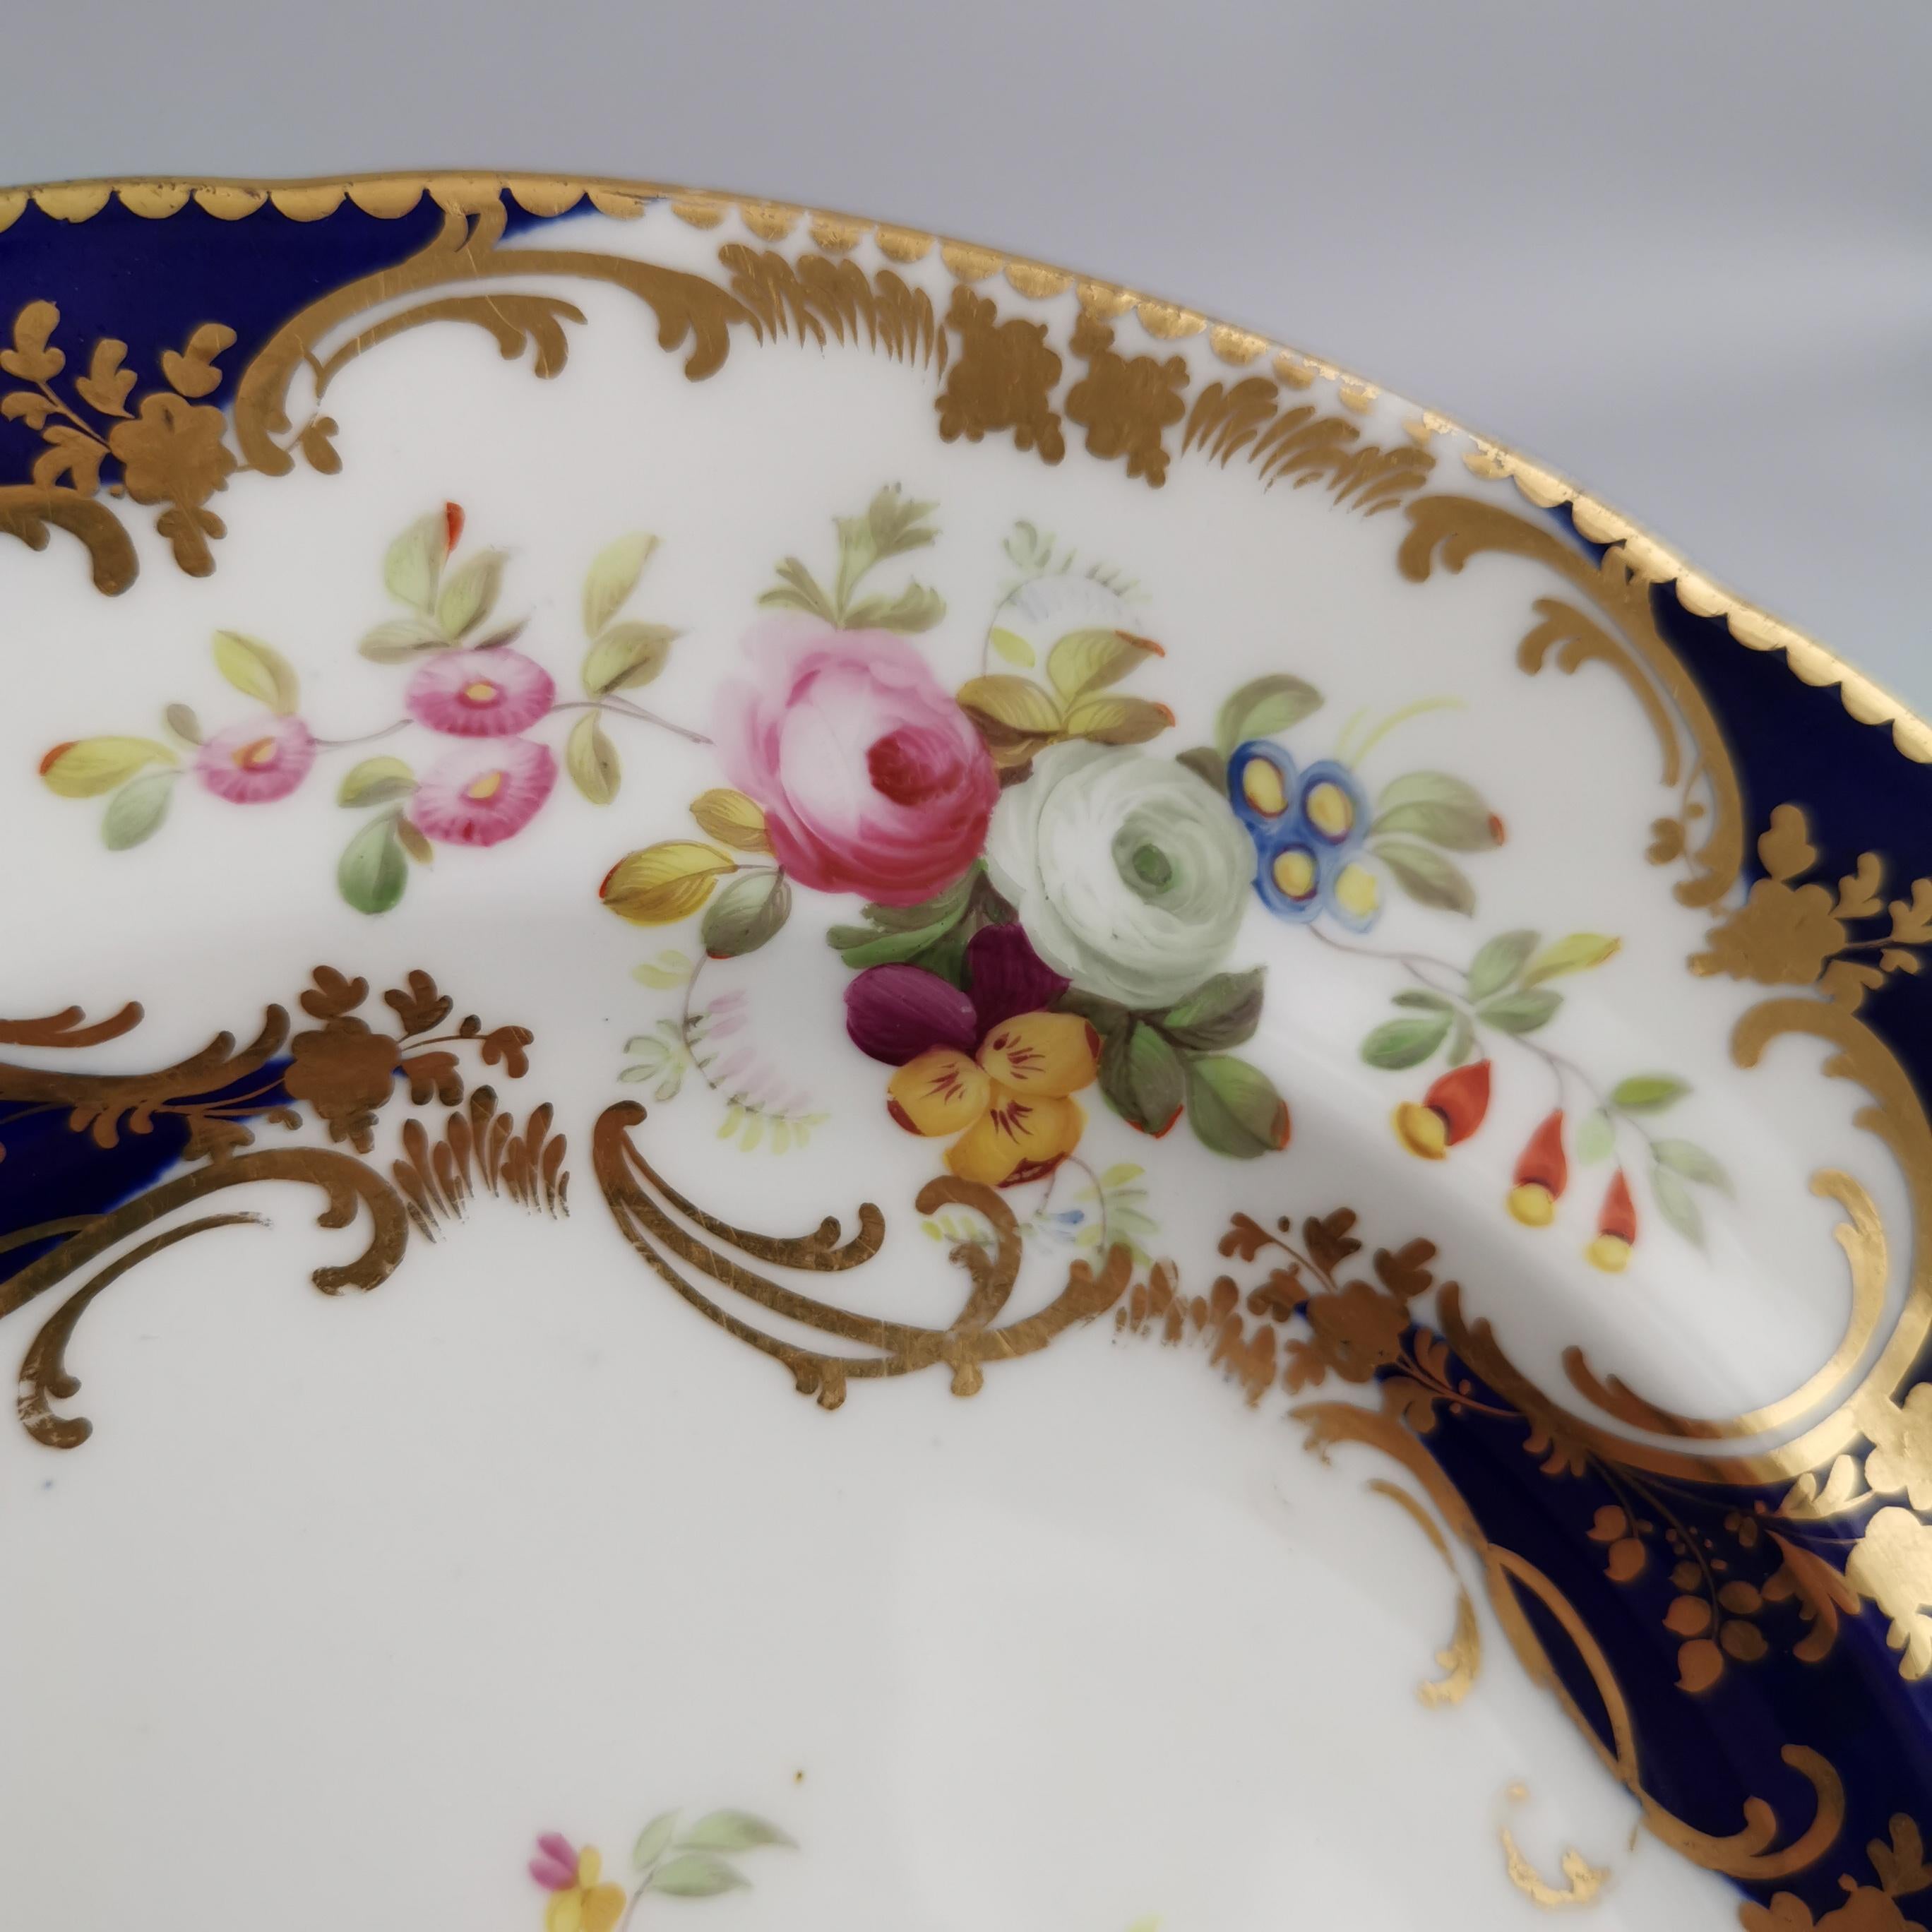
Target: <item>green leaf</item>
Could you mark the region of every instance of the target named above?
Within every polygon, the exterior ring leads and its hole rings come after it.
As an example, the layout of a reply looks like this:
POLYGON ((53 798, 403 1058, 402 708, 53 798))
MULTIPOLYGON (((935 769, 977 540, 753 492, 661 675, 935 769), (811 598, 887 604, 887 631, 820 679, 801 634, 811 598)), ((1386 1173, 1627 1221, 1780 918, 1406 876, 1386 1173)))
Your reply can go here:
POLYGON ((1251 1064, 1230 1056, 1204 1056, 1188 1061, 1188 1116, 1197 1138, 1212 1151, 1234 1158, 1249 1159, 1286 1148, 1290 1136, 1290 1111, 1266 1076, 1251 1064))
POLYGON ((1488 803, 1472 785, 1449 774, 1430 771, 1408 773, 1391 782, 1380 794, 1371 832, 1409 835, 1451 850, 1470 851, 1489 849, 1499 843, 1488 803))
POLYGON ((898 484, 884 486, 872 498, 864 518, 842 518, 836 520, 843 557, 850 562, 850 575, 845 580, 847 590, 874 563, 914 549, 928 546, 936 541, 938 532, 928 520, 937 507, 936 502, 904 499, 898 484))
POLYGON ((1451 1037, 1446 1057, 1448 1065, 1452 1068, 1462 1064, 1468 1058, 1474 1043, 1474 1028, 1469 1019, 1463 1014, 1458 1012, 1453 1018, 1451 1037))
POLYGON ((647 1889, 673 1896, 696 1898, 711 1897, 746 1886, 747 1881, 725 1860, 706 1851, 683 1852, 657 1866, 645 1883, 647 1889))
POLYGON ((362 807, 392 802, 411 795, 417 788, 411 767, 400 758, 383 754, 364 759, 355 764, 344 776, 338 790, 338 802, 344 807, 362 807))
POLYGON ((1264 969, 1257 968, 1247 972, 1218 974, 1162 1012, 1152 1016, 1153 1023, 1177 1046, 1188 1052, 1219 1052, 1246 1041, 1256 1030, 1262 1006, 1264 969))
POLYGON ((644 1826, 633 1844, 631 1862, 634 1870, 641 1874, 654 1864, 669 1846, 680 1816, 675 1810, 660 1814, 644 1826))
POLYGON ((828 598, 808 569, 796 556, 788 556, 776 568, 780 585, 762 593, 757 601, 760 608, 796 610, 818 617, 829 625, 836 624, 838 616, 828 598))
POLYGON ((946 606, 938 592, 915 581, 892 597, 877 596, 866 598, 847 609, 842 628, 850 629, 884 629, 909 635, 930 629, 944 617, 946 606))
POLYGON ((1552 1018, 1562 1004, 1562 996, 1544 988, 1506 994, 1476 1008, 1476 1017, 1480 1022, 1512 1035, 1523 1035, 1540 1029, 1552 1018))
POLYGON ((397 837, 407 856, 417 864, 427 867, 434 863, 434 848, 427 836, 412 820, 404 814, 394 820, 397 837))
POLYGON ((1118 1034, 1124 1034, 1136 1022, 1131 1010, 1117 1002, 1079 988, 1070 987, 1054 1003, 1057 1010, 1075 1013, 1088 1020, 1106 1041, 1110 1041, 1118 1034))
POLYGON ((795 1841, 779 1828, 753 1814, 738 1810, 720 1810, 698 1820, 679 1840, 682 1846, 718 1852, 742 1851, 766 1846, 794 1847, 795 1841))
POLYGON ((631 594, 659 540, 654 536, 640 531, 622 536, 600 550, 589 568, 584 586, 582 612, 585 636, 596 640, 631 594))
POLYGON ((1614 1150, 1616 1137, 1614 1121, 1602 1108, 1596 1108, 1586 1114, 1577 1128, 1574 1144, 1574 1156, 1580 1165, 1590 1165, 1608 1157, 1614 1150))
POLYGON ((566 738, 565 762, 570 776, 584 796, 594 805, 608 805, 615 798, 621 784, 622 768, 616 750, 602 728, 600 714, 594 710, 584 712, 573 724, 566 738))
POLYGON ((1502 990, 1514 980, 1536 946, 1540 935, 1532 930, 1516 930, 1498 934, 1485 944, 1477 953, 1467 973, 1467 992, 1471 1002, 1479 1002, 1502 990))
POLYGON ((1137 1021, 1106 1036, 1100 1064, 1100 1083, 1108 1103, 1130 1124, 1156 1138, 1168 1130, 1182 1110, 1186 1096, 1186 1076, 1182 1058, 1173 1044, 1152 1025, 1137 1021))
POLYGON ((1399 1070, 1421 1064, 1434 1053, 1448 1035, 1451 1016, 1445 1011, 1425 1017, 1390 1020, 1376 1027, 1362 1042, 1360 1055, 1366 1064, 1388 1070, 1399 1070))
POLYGON ((1454 1002, 1445 996, 1432 991, 1422 989, 1407 989, 1392 995, 1392 1004, 1407 1008, 1453 1013, 1457 1010, 1454 1002))
POLYGON ((665 666, 671 644, 682 633, 669 626, 626 621, 609 626, 590 648, 583 662, 582 680, 586 692, 596 697, 620 690, 639 688, 656 680, 665 666))
POLYGON ((1730 1192, 1732 1184, 1726 1170, 1714 1156, 1697 1144, 1682 1139, 1662 1138, 1652 1143, 1652 1151, 1655 1160, 1691 1181, 1730 1192))
POLYGON ((1211 747, 1201 746, 1176 754, 1178 762, 1198 776, 1220 796, 1226 796, 1227 768, 1226 758, 1211 747))
POLYGON ((101 829, 103 841, 110 850, 124 850, 144 842, 158 830, 166 815, 178 775, 170 772, 153 772, 133 778, 113 794, 104 814, 101 829))
POLYGON ((448 522, 446 511, 440 508, 418 519, 392 544, 386 556, 383 573, 385 585, 392 596, 422 611, 429 612, 436 599, 436 586, 448 551, 448 522))
POLYGON ((447 640, 437 627, 426 617, 397 619, 376 626, 363 635, 358 646, 359 654, 376 662, 400 663, 447 646, 447 640))
POLYGON ((970 679, 958 691, 956 700, 976 719, 1006 734, 1010 737, 1050 737, 1060 729, 1064 715, 1056 700, 1042 686, 1011 674, 998 674, 970 679))
POLYGON ((1522 982, 1527 987, 1558 976, 1592 968, 1606 962, 1620 950, 1621 940, 1615 937, 1588 932, 1571 934, 1549 946, 1531 962, 1522 982))
POLYGON ((514 643, 527 627, 529 620, 526 617, 520 617, 495 626, 482 635, 472 638, 466 640, 466 648, 479 650, 498 649, 514 643))
POLYGON ((1652 1174, 1652 1189, 1660 1210, 1668 1223, 1693 1244, 1702 1246, 1704 1232, 1702 1214, 1684 1178, 1672 1168, 1660 1163, 1653 1167, 1652 1174))
POLYGON ((692 976, 692 961, 682 951, 673 949, 660 952, 652 960, 639 964, 632 969, 632 976, 644 985, 661 989, 679 987, 686 983, 692 976))
POLYGON ((1225 760, 1237 746, 1249 740, 1272 736, 1287 730, 1318 709, 1323 700, 1320 694, 1304 680, 1289 674, 1274 674, 1258 678, 1240 687, 1223 704, 1218 715, 1215 734, 1215 746, 1225 760))
POLYGON ((1118 682, 1148 657, 1159 654, 1158 647, 1147 640, 1111 628, 1087 628, 1066 633, 1055 642, 1047 658, 1048 679, 1066 700, 1118 682))
POLYGON ((500 550, 485 549, 466 560, 449 574, 442 586, 436 604, 436 620, 448 638, 460 638, 490 614, 498 597, 507 555, 500 550))
POLYGON ((374 818, 358 830, 345 849, 338 868, 338 889, 343 898, 356 910, 371 915, 386 912, 399 903, 407 884, 408 862, 397 834, 397 816, 390 814, 374 818))
POLYGON ((841 926, 830 928, 826 938, 841 952, 844 964, 857 970, 871 965, 910 961, 951 932, 956 921, 948 921, 906 932, 879 932, 872 928, 841 926))
POLYGON ((164 715, 166 727, 177 737, 188 745, 199 746, 204 740, 204 734, 200 720, 193 709, 184 704, 175 703, 165 706, 164 715))
POLYGON ((44 783, 58 795, 71 798, 97 796, 116 788, 148 764, 176 766, 179 761, 172 749, 154 740, 130 736, 99 736, 72 742, 59 747, 42 760, 40 773, 44 783))
POLYGON ((1004 660, 1023 669, 1033 668, 1036 664, 1036 655, 1030 642, 1017 633, 1001 627, 994 627, 990 633, 988 640, 993 651, 1004 660))
POLYGON ((782 928, 791 909, 791 889, 782 872, 762 869, 744 872, 721 890, 706 908, 700 934, 709 957, 717 958, 739 957, 761 948, 782 928))
POLYGON ((874 964, 910 961, 952 933, 964 919, 982 875, 976 865, 934 898, 908 908, 869 904, 863 908, 864 925, 836 925, 826 932, 827 942, 842 952, 846 964, 856 970, 874 964))
POLYGON ((293 715, 299 704, 299 681, 294 670, 283 656, 268 644, 237 632, 223 630, 213 634, 212 646, 215 665, 226 682, 281 716, 293 715))
POLYGON ((982 875, 976 863, 946 889, 928 900, 910 906, 868 904, 862 908, 863 916, 872 926, 886 931, 909 931, 954 922, 964 913, 975 887, 982 875))
POLYGON ((1411 840, 1389 838, 1377 842, 1369 848, 1388 866, 1398 886, 1416 902, 1432 908, 1472 916, 1475 905, 1475 893, 1466 878, 1454 864, 1430 847, 1411 840))
POLYGON ((1132 1162, 1118 1162, 1111 1166, 1100 1174, 1098 1185, 1103 1192, 1111 1192, 1126 1186, 1130 1183, 1143 1178, 1146 1171, 1143 1166, 1132 1162))
POLYGON ((1690 1092, 1688 1084, 1673 1076, 1657 1073, 1632 1076, 1618 1083, 1610 1095, 1612 1106, 1633 1114, 1663 1112, 1690 1092))

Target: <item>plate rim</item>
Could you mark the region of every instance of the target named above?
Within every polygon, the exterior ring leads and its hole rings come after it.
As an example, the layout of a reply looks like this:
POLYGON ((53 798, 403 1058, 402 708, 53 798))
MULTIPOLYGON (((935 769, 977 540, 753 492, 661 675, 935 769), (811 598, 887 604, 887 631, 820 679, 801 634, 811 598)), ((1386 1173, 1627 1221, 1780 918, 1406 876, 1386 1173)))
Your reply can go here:
MULTIPOLYGON (((74 224, 91 220, 113 200, 142 219, 165 220, 192 202, 219 220, 241 220, 269 206, 296 221, 323 220, 346 200, 379 220, 409 214, 426 194, 441 206, 469 213, 507 192, 522 212, 542 218, 566 214, 586 200, 606 217, 634 220, 660 202, 688 226, 710 229, 734 212, 764 239, 780 240, 803 220, 822 245, 850 248, 870 232, 892 259, 912 262, 936 250, 955 280, 970 286, 1002 273, 1019 293, 1042 296, 1076 286, 1121 310, 1132 305, 1150 335, 1171 340, 1204 334, 1219 361, 1240 368, 1269 354, 1289 358, 1309 379, 1331 384, 1346 406, 1365 410, 1387 386, 1328 359, 1126 284, 977 242, 856 214, 733 190, 592 173, 474 170, 396 170, 294 178, 188 175, 104 176, 0 187, 0 234, 10 228, 31 202, 51 219, 74 224)), ((1658 535, 1553 467, 1418 401, 1426 432, 1466 436, 1465 466, 1485 480, 1509 479, 1523 500, 1540 510, 1568 509, 1579 534, 1592 544, 1618 546, 1636 573, 1657 586, 1668 586, 1690 616, 1722 620, 1734 641, 1756 652, 1783 652, 1788 669, 1807 686, 1836 687, 1846 713, 1861 724, 1888 724, 1894 748, 1913 764, 1932 764, 1932 722, 1840 653, 1718 582, 1658 535)))

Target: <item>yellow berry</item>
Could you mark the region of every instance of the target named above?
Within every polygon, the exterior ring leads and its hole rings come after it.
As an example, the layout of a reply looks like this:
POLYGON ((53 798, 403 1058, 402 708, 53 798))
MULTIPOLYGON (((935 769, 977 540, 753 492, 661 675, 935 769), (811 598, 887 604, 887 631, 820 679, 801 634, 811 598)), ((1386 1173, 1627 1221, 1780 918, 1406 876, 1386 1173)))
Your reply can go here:
POLYGON ((1324 781, 1312 788, 1304 804, 1306 819, 1318 832, 1330 841, 1339 841, 1346 836, 1354 824, 1354 812, 1352 800, 1342 787, 1331 781, 1324 781))
POLYGON ((1280 816, 1286 808, 1287 800, 1281 775, 1276 766, 1268 758, 1258 755, 1250 758, 1243 769, 1241 783, 1242 792, 1249 805, 1257 812, 1270 818, 1280 816))
POLYGON ((1555 1201, 1549 1189, 1541 1184, 1532 1183, 1518 1186, 1507 1196, 1507 1204, 1510 1215, 1524 1226, 1537 1228, 1550 1226, 1555 1215, 1555 1201))
POLYGON ((1622 1273, 1627 1265, 1630 1253, 1630 1244, 1613 1234, 1599 1234, 1585 1250, 1586 1258, 1598 1270, 1610 1274, 1622 1273))
POLYGON ((1447 1148, 1448 1122, 1438 1110, 1414 1102, 1403 1102, 1395 1109, 1391 1119, 1397 1137, 1410 1151, 1424 1159, 1438 1160, 1445 1157, 1447 1148))
POLYGON ((1344 866, 1336 878, 1333 893, 1336 905, 1353 918, 1365 919, 1375 912, 1378 903, 1378 884, 1375 874, 1366 867, 1352 862, 1344 866))
POLYGON ((1304 848, 1297 847, 1287 849, 1275 857, 1271 869, 1275 884, 1284 895, 1292 900, 1304 901, 1312 896, 1317 884, 1316 867, 1312 855, 1304 848))

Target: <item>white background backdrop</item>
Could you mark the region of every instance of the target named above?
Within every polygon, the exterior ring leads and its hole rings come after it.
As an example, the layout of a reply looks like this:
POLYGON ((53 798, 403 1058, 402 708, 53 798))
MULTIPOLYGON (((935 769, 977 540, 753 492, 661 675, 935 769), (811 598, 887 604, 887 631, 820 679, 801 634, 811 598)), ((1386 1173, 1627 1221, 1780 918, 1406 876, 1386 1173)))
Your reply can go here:
POLYGON ((469 1, 337 0, 298 7, 256 0, 85 0, 11 10, 1 36, 0 180, 172 172, 260 177, 404 167, 476 166, 608 172, 753 190, 976 238, 1167 294, 1328 356, 1560 467, 1670 540, 1707 570, 1932 710, 1932 645, 1921 564, 1932 411, 1932 8, 1922 0, 1616 0, 1616 4, 1295 4, 1295 0, 959 0, 940 6, 875 0, 469 1))

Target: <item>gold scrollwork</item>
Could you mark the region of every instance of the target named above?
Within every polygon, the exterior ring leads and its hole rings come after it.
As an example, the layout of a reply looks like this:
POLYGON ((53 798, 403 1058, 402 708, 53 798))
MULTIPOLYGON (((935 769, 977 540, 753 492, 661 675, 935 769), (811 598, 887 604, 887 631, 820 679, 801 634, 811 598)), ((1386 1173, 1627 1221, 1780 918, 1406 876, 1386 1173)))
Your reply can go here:
POLYGON ((1446 1538, 1433 1517, 1414 1496, 1398 1485, 1377 1478, 1369 1482, 1368 1488, 1396 1503, 1422 1530, 1456 1584, 1456 1615, 1452 1636, 1448 1645, 1436 1652, 1436 1662, 1446 1674, 1439 1679, 1423 1679, 1417 1686, 1418 1697, 1424 1705, 1433 1708, 1462 1702, 1476 1682, 1481 1663, 1481 1639, 1473 1604, 1457 1573, 1446 1538))
POLYGON ((554 302, 506 316, 489 297, 470 295, 478 285, 504 280, 579 280, 617 286, 643 301, 657 315, 658 346, 670 352, 691 344, 683 370, 693 381, 712 374, 726 358, 730 323, 746 319, 747 311, 727 292, 701 277, 630 257, 580 250, 500 248, 508 212, 498 197, 472 214, 449 206, 436 237, 409 260, 334 290, 282 326, 252 358, 238 385, 233 409, 237 443, 248 465, 267 476, 284 476, 293 469, 287 394, 297 370, 306 365, 315 376, 318 400, 331 377, 356 353, 408 328, 437 320, 459 320, 488 327, 512 354, 530 337, 538 342, 538 374, 550 374, 562 364, 563 343, 555 320, 566 310, 576 320, 581 313, 554 302), (403 310, 376 329, 364 329, 323 362, 317 349, 352 318, 430 289, 459 285, 465 296, 403 310))
POLYGON ((844 1272, 872 1259, 884 1240, 884 1217, 870 1202, 860 1206, 857 1232, 842 1244, 840 1223, 828 1218, 810 1235, 784 1238, 742 1231, 699 1210, 662 1180, 637 1149, 630 1133, 646 1116, 640 1104, 624 1101, 607 1108, 595 1124, 592 1164, 620 1229, 648 1264, 686 1301, 738 1340, 784 1364, 798 1389, 830 1410, 843 1403, 850 1381, 910 1374, 940 1364, 950 1370, 953 1394, 970 1396, 982 1386, 983 1364, 1034 1354, 1067 1328, 1104 1313, 1124 1292, 1132 1267, 1130 1250, 1115 1245, 1096 1272, 1084 1260, 1072 1261, 1061 1293, 1044 1309, 1019 1320, 996 1326, 1018 1273, 1022 1242, 1013 1214, 994 1189, 947 1177, 927 1183, 914 1204, 922 1216, 954 1204, 977 1212, 992 1229, 993 1249, 964 1242, 952 1252, 971 1282, 968 1298, 951 1324, 940 1330, 860 1315, 784 1286, 737 1262, 724 1248, 806 1273, 844 1272), (868 1352, 843 1354, 795 1344, 734 1314, 679 1272, 678 1262, 783 1320, 796 1323, 868 1352), (722 1244, 716 1248, 692 1234, 670 1211, 692 1221, 722 1244))
MULTIPOLYGON (((0 1234, 0 1253, 46 1244, 0 1285, 0 1320, 79 1278, 33 1336, 21 1369, 17 1408, 27 1432, 49 1448, 70 1449, 88 1439, 92 1424, 53 1409, 80 1390, 65 1357, 80 1318, 106 1291, 169 1246, 220 1228, 264 1222, 248 1210, 211 1214, 162 1228, 129 1249, 122 1245, 189 1207, 255 1182, 303 1182, 323 1196, 317 1225, 333 1230, 368 1222, 364 1247, 348 1261, 316 1266, 310 1278, 322 1293, 374 1290, 401 1262, 411 1228, 433 1240, 440 1222, 460 1217, 478 1191, 502 1195, 530 1210, 559 1216, 566 1211, 566 1142, 552 1132, 550 1106, 535 1107, 520 1130, 486 1084, 465 1094, 457 1054, 466 1047, 514 1079, 526 1072, 529 1031, 515 1025, 486 1030, 472 1015, 440 1033, 454 1008, 428 974, 416 970, 384 994, 396 1030, 380 1032, 361 1016, 368 982, 319 966, 299 1003, 311 1024, 292 1035, 288 1010, 271 1005, 254 1039, 240 1048, 228 1032, 170 1065, 140 1073, 105 1073, 0 1064, 0 1131, 42 1112, 59 1112, 65 1129, 109 1150, 166 1121, 184 1130, 181 1167, 111 1210, 42 1220, 0 1234), (400 1128, 400 1154, 386 1177, 369 1162, 379 1115, 404 1085, 414 1107, 440 1098, 451 1109, 434 1138, 412 1112, 400 1128), (298 1133, 307 1123, 292 1102, 310 1106, 334 1144, 253 1144, 259 1126, 298 1133)), ((139 1023, 142 1010, 132 1003, 93 1025, 77 1006, 33 1019, 0 1022, 0 1046, 44 1049, 82 1048, 121 1037, 139 1023)))
POLYGON ((57 486, 0 485, 0 533, 14 536, 34 551, 44 550, 49 540, 49 526, 58 527, 77 539, 87 551, 94 588, 104 595, 118 595, 134 582, 139 567, 132 542, 120 521, 107 506, 70 489, 57 486))
POLYGON ((1326 1460, 1334 1445, 1353 1442, 1375 1449, 1402 1465, 1417 1480, 1448 1527, 1483 1562, 1490 1606, 1524 1670, 1533 1682, 1555 1696, 1613 1777, 1638 1799, 1647 1828, 1693 1862, 1737 1878, 1761 1882, 1804 1869, 1823 1855, 1843 1827, 1846 1806, 1842 1779, 1828 1761, 1809 1748, 1787 1745, 1782 1760, 1811 1785, 1816 1803, 1810 1823, 1780 1849, 1774 1849, 1784 1829, 1773 1808, 1756 1796, 1746 1800, 1741 1829, 1726 1837, 1701 1832, 1664 1807, 1645 1787, 1636 1737, 1627 1699, 1602 1648, 1568 1599, 1536 1565, 1486 1536, 1462 1496, 1396 1409, 1372 1410, 1343 1401, 1298 1406, 1290 1414, 1307 1426, 1309 1448, 1326 1460), (1561 1628, 1589 1676, 1602 1708, 1602 1730, 1586 1713, 1568 1690, 1525 1610, 1520 1591, 1535 1598, 1561 1628))
POLYGON ((1523 638, 1517 656, 1524 670, 1534 675, 1553 652, 1558 667, 1569 674, 1594 661, 1612 669, 1636 697, 1660 742, 1662 784, 1679 794, 1676 812, 1657 821, 1649 856, 1658 864, 1684 859, 1691 874, 1675 886, 1676 896, 1687 906, 1710 906, 1736 883, 1743 854, 1742 803, 1737 778, 1718 724, 1703 695, 1659 632, 1650 605, 1651 586, 1614 548, 1597 563, 1550 530, 1498 506, 1472 498, 1432 494, 1419 497, 1407 507, 1412 527, 1397 555, 1400 568, 1412 581, 1426 580, 1438 555, 1447 569, 1459 572, 1473 556, 1490 551, 1525 556, 1569 580, 1610 620, 1612 630, 1576 605, 1556 598, 1538 598, 1534 606, 1540 620, 1523 638), (1690 827, 1708 809, 1711 823, 1695 840, 1690 827))

